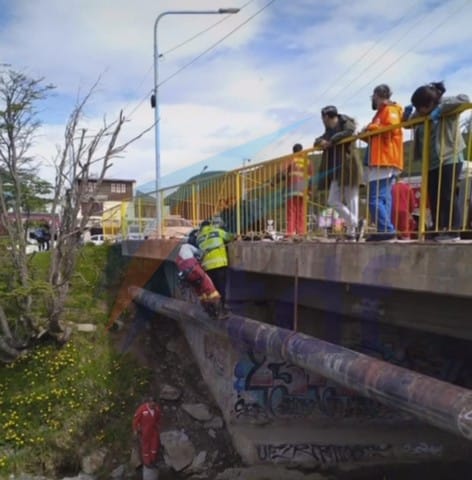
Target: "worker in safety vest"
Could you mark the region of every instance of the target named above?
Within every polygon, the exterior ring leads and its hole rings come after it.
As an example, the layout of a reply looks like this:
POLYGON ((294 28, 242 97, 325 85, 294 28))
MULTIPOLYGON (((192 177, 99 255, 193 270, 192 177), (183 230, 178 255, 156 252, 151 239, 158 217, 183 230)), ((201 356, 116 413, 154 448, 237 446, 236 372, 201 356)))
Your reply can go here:
POLYGON ((194 291, 198 297, 202 306, 210 316, 218 316, 221 308, 221 296, 208 274, 201 268, 200 261, 203 253, 197 246, 196 238, 198 230, 196 229, 191 231, 186 242, 181 245, 176 260, 176 265, 178 269, 178 277, 180 281, 189 285, 194 291))
POLYGON ((227 232, 222 227, 222 222, 219 220, 212 221, 206 220, 201 224, 197 239, 197 244, 199 249, 204 253, 201 261, 202 267, 208 274, 222 297, 222 305, 225 306, 226 279, 228 264, 228 257, 226 248, 226 244, 233 239, 233 235, 227 232))
POLYGON ((312 174, 311 163, 304 154, 300 153, 303 149, 302 145, 297 143, 292 148, 294 154, 291 158, 286 173, 287 179, 286 190, 287 204, 286 202, 287 228, 287 235, 290 236, 306 234, 306 224, 307 210, 306 205, 309 185, 308 181, 312 174))

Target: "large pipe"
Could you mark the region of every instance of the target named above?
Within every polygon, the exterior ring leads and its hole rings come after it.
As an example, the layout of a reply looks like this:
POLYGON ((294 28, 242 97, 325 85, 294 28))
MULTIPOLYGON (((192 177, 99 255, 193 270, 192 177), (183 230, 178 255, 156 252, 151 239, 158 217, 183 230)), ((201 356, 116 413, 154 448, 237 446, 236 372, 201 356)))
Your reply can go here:
POLYGON ((216 333, 227 336, 236 347, 267 354, 277 359, 283 360, 330 379, 341 385, 388 406, 404 411, 432 425, 472 440, 472 391, 368 356, 357 352, 310 336, 235 315, 231 315, 223 321, 212 321, 199 306, 163 296, 132 286, 130 292, 136 302, 156 312, 176 320, 190 321, 197 320, 216 333))

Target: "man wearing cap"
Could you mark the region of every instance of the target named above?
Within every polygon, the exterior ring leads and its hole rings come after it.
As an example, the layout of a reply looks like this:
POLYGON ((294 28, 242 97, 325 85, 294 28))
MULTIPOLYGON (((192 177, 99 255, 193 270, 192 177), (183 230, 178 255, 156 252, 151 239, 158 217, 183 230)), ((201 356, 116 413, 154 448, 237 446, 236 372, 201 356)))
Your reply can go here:
MULTIPOLYGON (((401 126, 392 130, 371 136, 365 141, 369 142, 366 159, 368 167, 367 175, 368 185, 368 201, 371 219, 376 224, 378 234, 367 238, 367 240, 387 241, 395 239, 396 232, 391 220, 392 198, 392 182, 394 177, 399 175, 403 169, 403 135, 401 126)), ((400 124, 403 113, 402 107, 391 100, 392 91, 388 85, 382 84, 375 87, 372 97, 372 108, 377 111, 370 123, 362 132, 372 132, 393 125, 400 124)))
POLYGON ((325 190, 329 189, 328 198, 328 205, 336 210, 345 221, 346 229, 346 236, 348 240, 355 240, 358 221, 358 211, 360 167, 352 148, 353 142, 340 143, 340 141, 354 134, 356 126, 354 119, 346 115, 340 114, 335 106, 329 105, 320 110, 325 130, 323 135, 315 139, 314 145, 323 148, 322 160, 318 177, 318 188, 325 190))

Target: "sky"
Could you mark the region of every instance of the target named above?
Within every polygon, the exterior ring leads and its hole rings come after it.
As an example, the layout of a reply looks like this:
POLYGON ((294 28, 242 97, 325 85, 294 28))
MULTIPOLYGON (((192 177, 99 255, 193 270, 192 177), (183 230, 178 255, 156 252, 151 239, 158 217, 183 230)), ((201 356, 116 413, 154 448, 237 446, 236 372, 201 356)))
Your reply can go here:
MULTIPOLYGON (((121 136, 123 143, 154 124, 154 111, 148 101, 154 85, 153 28, 156 17, 165 11, 205 10, 238 6, 240 12, 233 15, 165 15, 158 23, 159 78, 161 185, 168 186, 181 182, 203 170, 223 170, 241 167, 249 158, 253 164, 290 153, 293 143, 301 143, 307 149, 323 131, 319 112, 323 106, 334 103, 342 113, 354 116, 360 130, 373 117, 369 98, 375 85, 387 82, 393 91, 393 99, 404 105, 408 104, 413 91, 420 85, 439 80, 445 81, 448 93, 472 95, 469 82, 472 77, 472 0, 350 0, 132 0, 0 0, 0 64, 10 64, 13 69, 55 85, 55 91, 41 106, 39 114, 42 122, 32 152, 40 163, 42 176, 52 178, 51 162, 58 144, 62 142, 65 123, 77 100, 100 78, 99 84, 87 106, 85 122, 92 133, 104 118, 113 119, 122 108, 128 120, 121 136)), ((108 175, 114 178, 134 179, 144 192, 152 190, 155 183, 155 137, 152 129, 130 146, 114 163, 108 175)))

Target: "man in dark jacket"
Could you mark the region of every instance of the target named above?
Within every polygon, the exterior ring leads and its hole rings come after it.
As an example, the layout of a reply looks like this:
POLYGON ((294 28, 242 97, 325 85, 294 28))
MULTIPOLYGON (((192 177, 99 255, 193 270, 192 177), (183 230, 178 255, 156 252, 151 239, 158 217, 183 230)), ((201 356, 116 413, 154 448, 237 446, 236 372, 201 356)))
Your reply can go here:
POLYGON ((335 106, 325 106, 321 111, 322 120, 326 130, 323 135, 315 139, 314 146, 323 148, 323 153, 320 171, 318 175, 318 187, 325 190, 329 189, 328 198, 328 205, 336 210, 345 221, 346 229, 346 236, 348 240, 355 240, 357 235, 359 200, 360 166, 353 151, 351 142, 339 144, 341 140, 353 135, 356 127, 354 119, 346 115, 339 114, 335 106))

